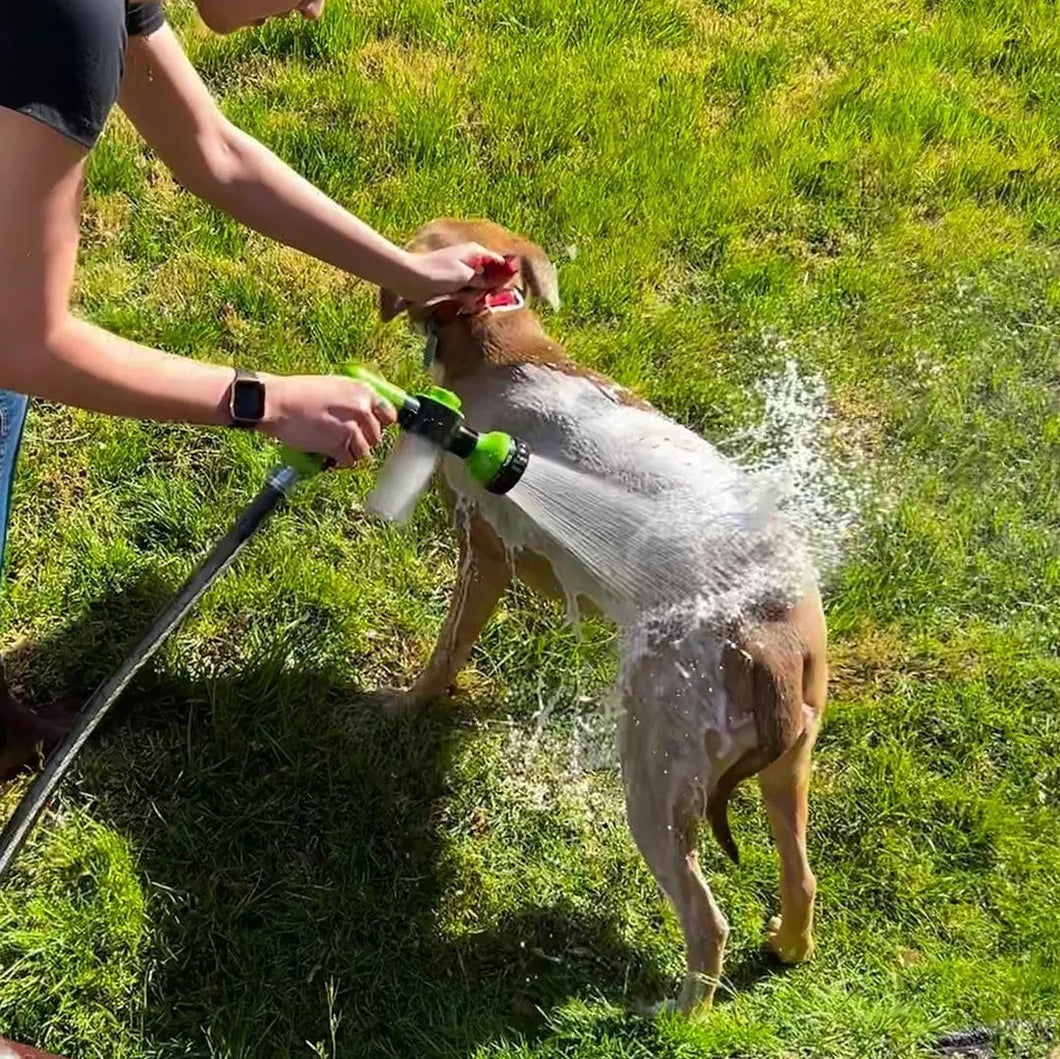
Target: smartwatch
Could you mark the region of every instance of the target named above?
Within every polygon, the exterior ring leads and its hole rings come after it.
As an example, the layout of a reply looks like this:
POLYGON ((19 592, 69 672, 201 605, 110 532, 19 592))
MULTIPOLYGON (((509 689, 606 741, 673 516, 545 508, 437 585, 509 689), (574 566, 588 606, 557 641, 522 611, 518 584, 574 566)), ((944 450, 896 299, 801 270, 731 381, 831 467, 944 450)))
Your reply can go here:
POLYGON ((228 405, 231 426, 246 429, 253 429, 259 425, 265 414, 265 385, 253 372, 237 370, 229 390, 228 405))

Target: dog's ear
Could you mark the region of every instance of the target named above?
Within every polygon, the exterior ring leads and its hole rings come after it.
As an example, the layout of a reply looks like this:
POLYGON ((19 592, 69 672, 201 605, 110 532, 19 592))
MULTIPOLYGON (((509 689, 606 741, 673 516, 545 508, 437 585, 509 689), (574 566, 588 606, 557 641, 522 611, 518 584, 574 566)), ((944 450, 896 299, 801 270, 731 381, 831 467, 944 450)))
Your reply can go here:
POLYGON ((517 253, 527 292, 534 297, 546 303, 554 310, 558 310, 560 303, 557 270, 543 250, 531 243, 520 243, 517 253))
POLYGON ((381 288, 379 296, 379 311, 382 322, 387 323, 406 310, 408 304, 394 292, 386 288, 381 288))

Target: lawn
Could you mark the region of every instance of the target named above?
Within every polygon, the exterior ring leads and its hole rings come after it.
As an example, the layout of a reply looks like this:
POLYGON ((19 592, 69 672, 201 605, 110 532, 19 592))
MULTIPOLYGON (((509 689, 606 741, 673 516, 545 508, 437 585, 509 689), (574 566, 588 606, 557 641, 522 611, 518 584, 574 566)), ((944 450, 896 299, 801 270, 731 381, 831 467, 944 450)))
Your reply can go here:
MULTIPOLYGON (((743 862, 735 868, 704 838, 705 871, 733 927, 724 980, 713 1015, 699 1022, 637 1016, 638 1006, 672 991, 682 964, 679 930, 626 833, 615 769, 571 761, 613 669, 608 626, 566 627, 561 609, 514 589, 479 645, 459 699, 415 723, 384 720, 373 693, 413 677, 444 615, 455 552, 438 501, 425 498, 408 529, 382 528, 359 511, 374 468, 312 481, 264 531, 141 677, 88 751, 0 893, 0 1033, 76 1057, 295 1056, 574 1059, 921 1056, 950 1028, 1056 1016, 1060 1002, 1060 22, 1046 0, 867 0, 860 4, 818 0, 519 0, 334 0, 320 25, 285 21, 224 40, 208 36, 185 1, 167 7, 193 58, 232 118, 350 208, 397 239, 436 214, 483 214, 529 233, 556 257, 565 306, 547 322, 579 361, 607 372, 709 438, 726 439, 762 417, 761 382, 791 361, 826 384, 837 459, 873 478, 877 499, 825 594, 833 645, 832 707, 816 755, 809 854, 820 881, 816 960, 781 972, 760 955, 764 921, 776 911, 776 861, 754 784, 740 790, 731 812, 743 862)), ((0 628, 28 694, 85 697, 265 478, 276 452, 259 438, 121 422, 36 404, 22 455, 0 628)), ((182 193, 117 114, 92 162, 77 296, 82 314, 127 336, 191 356, 278 371, 324 370, 351 356, 369 359, 404 383, 422 383, 418 344, 402 325, 380 326, 367 288, 252 235, 182 193)), ((1046 1035, 1015 1030, 998 1054, 1047 1055, 1046 1035)), ((8 813, 25 784, 0 794, 8 813)))

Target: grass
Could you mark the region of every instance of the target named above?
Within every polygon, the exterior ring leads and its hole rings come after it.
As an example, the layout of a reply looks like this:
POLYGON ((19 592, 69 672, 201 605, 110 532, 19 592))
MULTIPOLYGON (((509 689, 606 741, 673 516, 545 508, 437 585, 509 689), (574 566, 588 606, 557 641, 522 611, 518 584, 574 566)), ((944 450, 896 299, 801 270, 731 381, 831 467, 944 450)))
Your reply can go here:
MULTIPOLYGON (((983 1022, 1054 1017, 1060 1004, 1060 401, 1060 25, 1046 0, 878 0, 846 5, 822 0, 592 1, 335 0, 319 26, 284 21, 224 41, 207 36, 184 3, 168 8, 194 59, 232 117, 351 209, 397 238, 435 214, 485 214, 535 236, 559 261, 565 308, 548 323, 579 360, 609 373, 709 437, 723 437, 759 416, 755 382, 794 355, 803 371, 821 371, 850 448, 878 472, 888 503, 827 590, 834 656, 833 704, 816 759, 810 856, 820 879, 817 960, 781 974, 759 956, 763 920, 775 911, 776 865, 755 791, 740 791, 732 814, 744 862, 736 869, 706 844, 708 877, 734 928, 718 1006, 703 1023, 635 1017, 629 1007, 671 989, 682 966, 679 931, 627 837, 614 772, 568 769, 573 703, 599 700, 611 669, 611 630, 589 624, 580 643, 554 607, 516 589, 478 647, 462 703, 414 725, 384 722, 371 693, 415 674, 443 615, 455 554, 436 501, 425 500, 408 531, 383 530, 357 514, 373 469, 312 482, 254 543, 127 695, 120 715, 92 745, 0 894, 0 1033, 79 1057, 414 1056, 520 1059, 921 1056, 941 1031, 983 1022), (534 716, 546 700, 556 706, 554 723, 534 741, 534 716)), ((0 626, 33 695, 84 694, 104 675, 259 484, 275 456, 259 439, 121 422, 37 404, 23 451, 0 626)), ((246 232, 180 192, 117 116, 92 160, 78 296, 84 315, 127 336, 193 356, 276 370, 322 370, 351 355, 369 357, 403 382, 420 381, 417 345, 401 328, 377 325, 370 291, 246 232)), ((1043 1037, 1014 1030, 998 1054, 1046 1055, 1043 1037)))

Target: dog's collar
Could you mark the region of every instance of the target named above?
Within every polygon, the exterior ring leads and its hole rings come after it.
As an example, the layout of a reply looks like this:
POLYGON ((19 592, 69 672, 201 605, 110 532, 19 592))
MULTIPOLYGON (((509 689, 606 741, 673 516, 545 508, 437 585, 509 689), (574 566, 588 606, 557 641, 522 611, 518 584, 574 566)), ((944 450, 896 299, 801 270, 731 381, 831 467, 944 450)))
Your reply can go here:
POLYGON ((520 289, 512 287, 483 292, 472 300, 456 298, 448 299, 434 305, 426 323, 427 340, 424 352, 423 367, 429 368, 434 360, 438 342, 438 329, 451 323, 459 317, 477 317, 519 310, 525 306, 525 297, 520 289))

